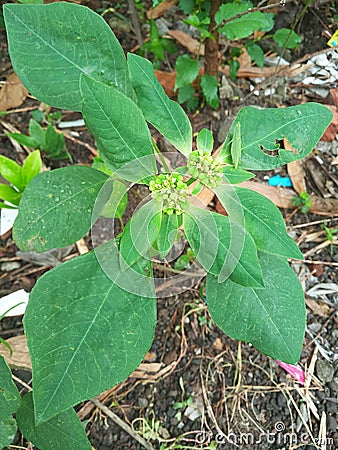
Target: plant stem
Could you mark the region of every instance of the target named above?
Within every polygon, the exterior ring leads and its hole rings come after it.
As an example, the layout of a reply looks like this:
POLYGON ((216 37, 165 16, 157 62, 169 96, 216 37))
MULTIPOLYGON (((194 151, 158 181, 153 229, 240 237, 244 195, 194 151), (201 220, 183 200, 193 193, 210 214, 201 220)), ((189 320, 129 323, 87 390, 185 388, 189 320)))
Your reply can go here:
POLYGON ((205 73, 209 75, 213 75, 218 79, 218 68, 219 64, 218 49, 218 42, 219 36, 217 28, 216 29, 215 15, 218 10, 220 6, 220 0, 211 0, 211 2, 209 32, 213 35, 214 39, 206 38, 205 43, 205 73))
POLYGON ((156 143, 152 139, 152 144, 155 151, 158 154, 162 164, 164 168, 167 173, 170 173, 170 171, 163 156, 156 143))

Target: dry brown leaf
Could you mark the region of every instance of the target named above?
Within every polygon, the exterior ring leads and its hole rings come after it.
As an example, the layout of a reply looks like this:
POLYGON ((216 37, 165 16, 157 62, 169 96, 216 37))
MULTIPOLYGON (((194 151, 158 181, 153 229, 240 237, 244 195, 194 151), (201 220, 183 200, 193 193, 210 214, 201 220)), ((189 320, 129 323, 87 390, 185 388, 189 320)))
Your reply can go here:
POLYGON ((321 139, 321 140, 326 142, 330 142, 334 140, 338 131, 338 116, 337 107, 332 105, 326 105, 331 111, 333 113, 333 117, 331 122, 327 129, 325 131, 321 139))
POLYGON ((200 45, 199 41, 193 38, 193 37, 186 33, 182 31, 178 30, 169 30, 168 34, 172 37, 180 44, 189 50, 190 53, 197 55, 198 53, 202 56, 204 56, 205 52, 205 48, 204 43, 200 45))
POLYGON ((177 4, 178 0, 164 0, 164 1, 154 8, 149 9, 147 12, 147 18, 150 19, 155 19, 163 15, 167 10, 171 8, 177 4))
MULTIPOLYGON (((288 174, 292 181, 293 186, 296 192, 299 194, 302 192, 306 192, 305 174, 302 161, 293 161, 287 164, 288 174)), ((284 138, 284 149, 290 151, 295 152, 292 146, 286 138, 284 138)))
POLYGON ((12 368, 31 371, 32 368, 25 335, 20 335, 7 339, 6 341, 12 348, 12 356, 6 346, 0 344, 0 355, 4 357, 8 365, 12 368))
POLYGON ((329 316, 332 310, 327 304, 321 301, 319 301, 309 297, 305 297, 306 304, 313 312, 315 314, 319 316, 324 318, 329 316))
POLYGON ((174 90, 176 77, 176 72, 166 72, 157 70, 153 70, 156 77, 164 89, 166 93, 169 97, 173 97, 175 94, 175 88, 174 90))
POLYGON ((5 111, 20 106, 25 100, 28 94, 27 89, 23 85, 15 73, 11 73, 8 77, 0 92, 0 111, 5 111))

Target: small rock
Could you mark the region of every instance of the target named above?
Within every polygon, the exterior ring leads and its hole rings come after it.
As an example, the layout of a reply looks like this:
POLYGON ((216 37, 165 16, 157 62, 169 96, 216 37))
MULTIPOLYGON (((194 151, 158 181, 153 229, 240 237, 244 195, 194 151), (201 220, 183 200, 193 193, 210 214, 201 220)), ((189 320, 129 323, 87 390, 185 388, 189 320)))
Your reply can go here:
POLYGON ((14 261, 12 262, 5 262, 1 264, 1 271, 6 272, 8 272, 17 269, 21 267, 19 262, 14 261))
POLYGON ((222 351, 224 347, 222 342, 220 338, 218 336, 213 343, 212 346, 215 350, 220 351, 222 351))
POLYGON ((314 322, 308 325, 308 329, 312 332, 316 334, 320 332, 322 325, 318 322, 314 322))
MULTIPOLYGON (((331 334, 333 339, 336 340, 338 340, 338 329, 334 329, 332 332, 332 334, 331 334)), ((338 261, 338 258, 337 259, 338 261)))
POLYGON ((148 401, 147 399, 140 397, 138 399, 138 405, 142 407, 147 407, 149 402, 148 401))
POLYGON ((327 383, 332 381, 334 375, 334 371, 333 367, 331 363, 324 359, 320 360, 317 360, 316 365, 316 372, 318 377, 322 382, 327 383))

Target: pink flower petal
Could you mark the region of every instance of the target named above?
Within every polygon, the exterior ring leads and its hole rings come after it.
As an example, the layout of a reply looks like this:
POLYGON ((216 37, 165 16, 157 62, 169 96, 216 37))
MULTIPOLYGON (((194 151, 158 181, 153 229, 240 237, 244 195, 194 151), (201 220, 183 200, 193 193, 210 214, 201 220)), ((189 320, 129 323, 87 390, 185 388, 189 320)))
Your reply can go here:
POLYGON ((298 365, 296 366, 277 360, 276 361, 278 365, 279 365, 287 372, 298 382, 302 384, 304 384, 305 380, 305 373, 303 369, 298 365))

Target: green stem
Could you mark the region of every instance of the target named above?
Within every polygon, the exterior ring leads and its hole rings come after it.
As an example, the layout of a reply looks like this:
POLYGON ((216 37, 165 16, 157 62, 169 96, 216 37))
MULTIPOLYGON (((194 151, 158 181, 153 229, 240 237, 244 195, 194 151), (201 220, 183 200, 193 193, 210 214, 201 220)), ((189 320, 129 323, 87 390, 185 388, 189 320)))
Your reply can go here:
POLYGON ((170 171, 163 156, 156 143, 152 139, 152 144, 155 151, 158 154, 162 164, 164 168, 167 173, 170 173, 170 171))

